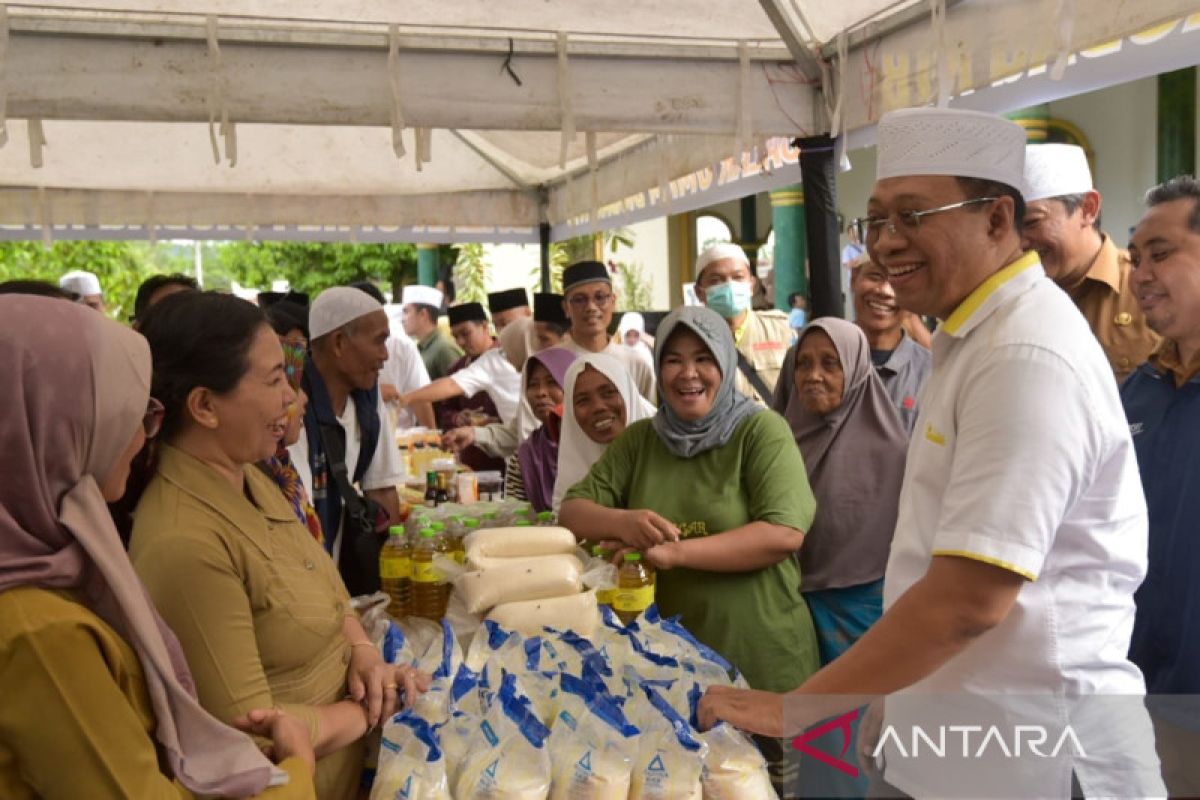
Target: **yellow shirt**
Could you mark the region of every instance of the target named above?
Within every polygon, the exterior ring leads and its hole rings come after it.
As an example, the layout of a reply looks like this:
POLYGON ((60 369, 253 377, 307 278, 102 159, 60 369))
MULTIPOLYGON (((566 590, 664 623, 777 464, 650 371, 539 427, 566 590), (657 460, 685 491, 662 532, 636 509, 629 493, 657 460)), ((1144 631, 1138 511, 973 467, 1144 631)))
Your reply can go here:
MULTIPOLYGON (((243 468, 252 503, 209 466, 165 443, 160 449, 159 470, 137 505, 129 557, 164 619, 178 636, 191 668, 202 706, 226 722, 252 709, 277 705, 307 722, 315 742, 318 736, 316 707, 344 699, 350 648, 342 632, 345 615, 354 613, 346 589, 330 557, 301 524, 277 485, 256 467, 243 468)), ((365 762, 362 740, 317 761, 316 794, 323 800, 352 799, 365 762)))
POLYGON ((1127 252, 1116 247, 1109 236, 1104 235, 1103 244, 1087 274, 1080 284, 1067 290, 1103 347, 1118 383, 1122 382, 1136 367, 1145 362, 1158 345, 1160 338, 1149 328, 1139 305, 1130 288, 1129 279, 1132 266, 1127 252))
MULTIPOLYGON (((130 645, 70 592, 23 587, 0 593, 0 686, 6 687, 0 707, 0 797, 9 800, 60 797, 97 799, 135 798, 142 800, 192 798, 193 794, 162 772, 153 735, 156 722, 140 661, 130 645)), ((289 773, 289 784, 264 791, 259 797, 280 800, 314 798, 313 781, 304 762, 293 757, 279 765, 289 773)))
MULTIPOLYGON (((744 322, 734 334, 738 349, 755 369, 772 393, 778 380, 783 361, 793 336, 786 313, 776 310, 757 311, 749 310, 744 322)), ((773 397, 760 398, 740 369, 737 378, 737 389, 760 404, 769 407, 773 397)))

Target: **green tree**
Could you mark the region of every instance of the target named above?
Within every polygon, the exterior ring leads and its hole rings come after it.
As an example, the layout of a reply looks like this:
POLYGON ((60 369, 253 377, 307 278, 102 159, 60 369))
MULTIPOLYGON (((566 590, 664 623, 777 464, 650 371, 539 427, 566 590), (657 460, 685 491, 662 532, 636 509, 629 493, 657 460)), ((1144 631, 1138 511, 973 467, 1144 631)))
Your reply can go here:
POLYGON ((244 286, 267 291, 276 280, 286 280, 293 289, 306 292, 313 297, 324 289, 362 280, 376 281, 398 298, 402 285, 416 281, 417 274, 415 245, 404 243, 371 244, 286 242, 227 242, 217 250, 215 271, 244 286))
POLYGON ((456 299, 457 303, 474 302, 486 303, 486 277, 487 267, 484 260, 484 248, 482 244, 471 243, 460 246, 453 272, 456 299))
POLYGON ((145 249, 136 243, 126 242, 58 241, 48 249, 39 242, 0 242, 0 281, 17 280, 42 280, 56 284, 61 276, 73 270, 87 270, 97 275, 104 293, 109 315, 124 321, 131 316, 137 288, 145 278, 158 271, 147 262, 145 249))

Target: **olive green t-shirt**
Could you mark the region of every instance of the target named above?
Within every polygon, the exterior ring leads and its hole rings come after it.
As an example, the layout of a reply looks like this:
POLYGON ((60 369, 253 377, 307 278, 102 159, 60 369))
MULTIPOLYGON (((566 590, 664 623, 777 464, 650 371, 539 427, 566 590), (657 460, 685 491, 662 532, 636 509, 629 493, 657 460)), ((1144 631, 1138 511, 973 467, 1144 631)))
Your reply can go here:
MULTIPOLYGON (((758 520, 808 531, 817 508, 802 460, 787 422, 775 412, 763 411, 741 422, 727 444, 687 459, 675 456, 666 447, 648 419, 634 423, 607 450, 585 478, 567 493, 566 498, 584 498, 610 508, 650 509, 676 524, 684 538, 716 535, 758 520)), ((701 641, 720 653, 742 672, 753 688, 774 691, 792 690, 818 669, 818 653, 812 619, 800 592, 800 574, 795 558, 788 558, 770 567, 743 573, 711 572, 680 568, 658 573, 656 601, 663 616, 681 614, 683 624, 701 641)))

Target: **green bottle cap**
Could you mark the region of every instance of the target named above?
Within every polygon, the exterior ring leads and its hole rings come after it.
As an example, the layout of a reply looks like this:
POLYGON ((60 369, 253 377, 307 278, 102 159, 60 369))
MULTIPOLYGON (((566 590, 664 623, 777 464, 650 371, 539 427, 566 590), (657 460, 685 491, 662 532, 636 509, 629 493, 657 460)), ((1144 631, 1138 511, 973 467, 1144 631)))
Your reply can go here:
POLYGON ((540 521, 549 521, 553 520, 554 514, 550 511, 544 511, 537 514, 537 519, 540 521))
POLYGON ((390 536, 402 536, 405 534, 405 530, 403 526, 397 525, 393 525, 395 526, 390 526, 388 532, 390 536))
POLYGON ((464 522, 465 527, 470 528, 475 528, 479 527, 480 523, 479 519, 473 518, 467 518, 464 522))
POLYGON ((532 523, 528 520, 519 520, 514 523, 514 527, 523 527, 532 526, 532 523))
POLYGON ((624 562, 640 562, 643 556, 639 553, 627 553, 624 557, 624 562))
POLYGON ((419 535, 423 538, 434 538, 437 536, 437 532, 430 528, 426 528, 421 531, 419 535))
POLYGON ((496 519, 497 515, 495 511, 487 511, 482 514, 482 519, 486 520, 491 521, 496 519))
POLYGON ((445 526, 443 522, 433 522, 429 527, 436 532, 440 532, 445 530, 445 526))

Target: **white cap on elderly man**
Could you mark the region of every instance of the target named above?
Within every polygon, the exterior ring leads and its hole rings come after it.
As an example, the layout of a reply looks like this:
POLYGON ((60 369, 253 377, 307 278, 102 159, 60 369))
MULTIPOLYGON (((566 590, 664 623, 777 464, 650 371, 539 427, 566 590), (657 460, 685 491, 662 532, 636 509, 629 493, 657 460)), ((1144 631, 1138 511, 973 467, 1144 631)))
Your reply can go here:
POLYGON ((736 260, 749 266, 749 259, 742 247, 733 243, 725 242, 711 245, 702 252, 696 261, 695 274, 697 280, 706 268, 714 262, 726 260, 736 260))
POLYGON ((1070 195, 1082 194, 1094 190, 1090 167, 1083 149, 1075 145, 1052 143, 1048 144, 1028 145, 1026 149, 1023 195, 1026 202, 1070 195))
POLYGON ((74 293, 82 297, 102 294, 101 286, 96 275, 88 271, 76 270, 67 273, 60 278, 59 283, 60 288, 74 293))
POLYGON ((416 304, 430 306, 441 309, 444 298, 443 293, 435 288, 417 284, 404 286, 402 296, 402 305, 416 304))
POLYGON ((878 123, 877 180, 905 176, 933 175, 973 178, 999 182, 1019 190, 1023 188, 1026 135, 1024 129, 1016 123, 996 115, 969 110, 938 108, 911 108, 888 112, 878 123))
POLYGON ((317 339, 342 327, 355 320, 374 312, 383 310, 383 306, 364 291, 351 287, 334 287, 325 290, 319 294, 309 310, 309 330, 311 339, 317 339))

